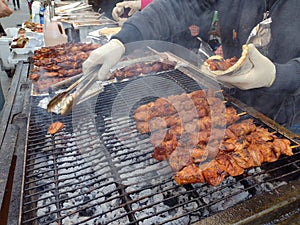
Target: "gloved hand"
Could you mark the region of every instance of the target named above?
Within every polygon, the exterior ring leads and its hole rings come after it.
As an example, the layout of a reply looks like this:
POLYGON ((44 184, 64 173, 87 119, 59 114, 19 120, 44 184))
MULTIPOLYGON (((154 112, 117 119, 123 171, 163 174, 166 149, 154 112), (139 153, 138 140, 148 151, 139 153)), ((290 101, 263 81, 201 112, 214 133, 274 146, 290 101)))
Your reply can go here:
POLYGON ((127 20, 127 18, 120 18, 118 22, 119 27, 122 27, 123 25, 127 20))
POLYGON ((112 12, 112 16, 114 20, 118 22, 121 18, 121 17, 124 13, 124 7, 117 7, 117 6, 113 8, 112 12))
POLYGON ((116 39, 113 39, 106 44, 92 51, 90 55, 86 61, 84 62, 82 66, 83 72, 85 74, 89 73, 92 70, 97 66, 102 64, 102 65, 98 73, 98 80, 103 81, 108 79, 110 75, 109 71, 114 65, 118 63, 125 51, 125 47, 122 42, 116 39))
POLYGON ((116 4, 116 7, 122 7, 123 9, 125 8, 129 8, 131 9, 128 14, 128 16, 132 16, 135 12, 141 10, 141 0, 136 0, 132 1, 127 1, 121 2, 116 4))
POLYGON ((230 84, 240 89, 245 90, 264 87, 270 87, 275 80, 276 76, 276 67, 268 58, 264 56, 257 50, 253 44, 248 44, 248 58, 253 65, 251 68, 243 69, 243 65, 236 73, 234 72, 229 75, 224 75, 216 76, 217 80, 230 84))

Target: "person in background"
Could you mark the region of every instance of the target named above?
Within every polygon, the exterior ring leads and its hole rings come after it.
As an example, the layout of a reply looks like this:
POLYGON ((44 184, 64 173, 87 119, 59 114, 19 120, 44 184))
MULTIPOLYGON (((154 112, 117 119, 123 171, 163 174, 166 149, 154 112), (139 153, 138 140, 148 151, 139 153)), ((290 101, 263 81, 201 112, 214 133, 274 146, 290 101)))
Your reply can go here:
POLYGON ((14 11, 15 10, 17 9, 17 6, 19 10, 20 8, 20 0, 13 0, 14 11))
POLYGON ((29 10, 30 18, 31 20, 32 16, 32 5, 34 0, 27 0, 29 10))
POLYGON ((112 18, 118 22, 120 26, 127 20, 127 17, 131 17, 134 13, 143 9, 149 4, 153 1, 151 0, 135 0, 131 1, 125 1, 117 3, 115 7, 114 7, 112 11, 112 18), (127 8, 128 9, 130 10, 127 12, 125 12, 127 8))
MULTIPOLYGON (((13 12, 8 6, 4 0, 0 0, 0 18, 6 17, 11 15, 13 12)), ((6 33, 1 23, 0 24, 0 37, 2 36, 6 36, 6 33)))
POLYGON ((88 0, 88 2, 91 6, 92 5, 93 10, 96 11, 103 13, 104 12, 105 14, 103 15, 110 19, 114 19, 112 17, 112 11, 114 7, 117 3, 121 1, 122 0, 88 0))
POLYGON ((37 23, 35 24, 40 24, 40 14, 41 2, 36 0, 34 0, 32 4, 32 22, 37 23))
MULTIPOLYGON (((0 0, 0 18, 6 17, 10 16, 13 12, 13 10, 9 8, 5 1, 4 0, 0 0)), ((3 106, 5 102, 5 101, 2 88, 1 83, 0 84, 0 113, 2 110, 3 106)), ((4 30, 1 24, 0 23, 1 29, 1 34, 3 31, 5 36, 6 35, 4 30)))
POLYGON ((271 37, 270 41, 264 50, 260 52, 252 43, 248 45, 248 57, 254 66, 250 69, 242 69, 234 71, 232 75, 224 75, 215 77, 222 83, 226 83, 236 87, 235 91, 232 95, 300 135, 300 37, 299 33, 300 21, 298 17, 300 6, 299 0, 242 0, 238 1, 232 0, 223 1, 219 0, 160 0, 152 2, 142 11, 136 13, 124 23, 121 30, 106 44, 92 52, 89 57, 83 64, 83 71, 86 73, 99 64, 103 64, 98 74, 98 80, 106 80, 110 68, 118 62, 125 51, 124 44, 144 40, 166 40, 174 33, 185 28, 195 21, 201 25, 200 35, 203 40, 208 41, 209 34, 201 27, 210 24, 213 20, 205 20, 200 16, 209 10, 218 11, 223 54, 225 58, 240 57, 242 52, 242 46, 246 43, 251 32, 256 26, 267 18, 271 18, 270 31, 271 37))
POLYGON ((40 10, 39 15, 40 13, 40 24, 44 24, 44 15, 46 8, 48 4, 47 1, 45 1, 41 3, 40 10))
MULTIPOLYGON (((132 1, 125 1, 117 3, 113 10, 112 11, 112 17, 118 22, 120 26, 130 17, 136 12, 142 10, 154 0, 134 0, 132 1), (129 9, 128 13, 125 9, 129 9)), ((197 51, 197 48, 199 48, 199 41, 197 37, 199 33, 199 26, 193 24, 183 31, 177 33, 170 36, 169 41, 185 47, 191 50, 197 51)))

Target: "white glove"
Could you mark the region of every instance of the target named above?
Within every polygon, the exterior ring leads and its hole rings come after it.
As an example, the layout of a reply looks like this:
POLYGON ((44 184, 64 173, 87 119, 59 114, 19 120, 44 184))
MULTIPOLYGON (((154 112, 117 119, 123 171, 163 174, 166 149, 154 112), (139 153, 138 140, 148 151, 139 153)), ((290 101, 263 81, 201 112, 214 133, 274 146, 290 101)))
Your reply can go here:
POLYGON ((127 18, 120 18, 118 22, 118 24, 121 28, 123 25, 127 20, 127 18))
POLYGON ((113 39, 106 44, 92 51, 90 55, 86 61, 84 62, 82 66, 83 72, 85 74, 89 73, 94 68, 102 64, 102 65, 98 73, 98 80, 103 81, 108 79, 110 75, 109 71, 114 65, 118 63, 125 51, 125 47, 122 42, 116 39, 113 39))
POLYGON ((131 9, 128 14, 128 16, 132 16, 135 12, 141 10, 141 0, 136 0, 134 1, 127 1, 121 2, 116 4, 116 7, 129 8, 131 9))
POLYGON ((243 65, 237 72, 238 73, 233 73, 229 75, 224 75, 216 76, 217 80, 222 81, 220 82, 228 83, 240 89, 245 90, 264 87, 270 87, 275 80, 276 76, 276 67, 268 58, 264 56, 257 50, 253 44, 249 44, 248 47, 249 52, 248 55, 249 59, 253 65, 251 68, 243 69, 243 65))
POLYGON ((115 21, 119 21, 121 18, 120 19, 121 15, 125 14, 124 13, 124 7, 117 7, 117 6, 113 8, 112 12, 112 16, 115 21))

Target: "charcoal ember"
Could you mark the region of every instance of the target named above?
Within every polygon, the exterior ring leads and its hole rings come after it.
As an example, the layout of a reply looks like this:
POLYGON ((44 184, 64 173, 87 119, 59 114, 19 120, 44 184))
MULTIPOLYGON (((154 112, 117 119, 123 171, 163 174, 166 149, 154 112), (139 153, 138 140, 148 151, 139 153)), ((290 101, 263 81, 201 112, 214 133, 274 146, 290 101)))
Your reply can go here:
POLYGON ((179 202, 178 203, 178 198, 174 196, 173 197, 171 192, 167 192, 164 196, 164 201, 163 199, 164 204, 165 204, 171 207, 178 204, 179 202))
POLYGON ((91 207, 87 208, 83 210, 82 209, 79 213, 79 216, 84 217, 88 217, 93 216, 96 210, 96 208, 94 207, 91 207))

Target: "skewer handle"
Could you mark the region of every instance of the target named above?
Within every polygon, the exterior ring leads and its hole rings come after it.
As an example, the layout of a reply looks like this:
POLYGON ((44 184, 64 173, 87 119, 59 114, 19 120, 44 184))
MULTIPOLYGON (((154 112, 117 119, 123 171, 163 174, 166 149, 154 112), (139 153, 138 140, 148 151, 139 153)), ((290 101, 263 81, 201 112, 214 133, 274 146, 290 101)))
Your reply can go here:
POLYGON ((299 145, 291 146, 291 150, 292 149, 300 147, 300 143, 299 145))
POLYGON ((247 114, 247 112, 244 112, 237 114, 239 116, 240 117, 247 114))

